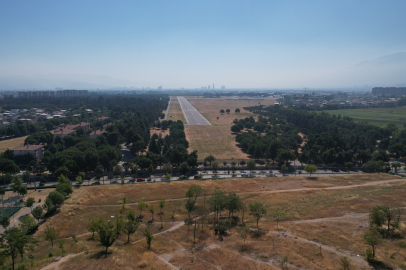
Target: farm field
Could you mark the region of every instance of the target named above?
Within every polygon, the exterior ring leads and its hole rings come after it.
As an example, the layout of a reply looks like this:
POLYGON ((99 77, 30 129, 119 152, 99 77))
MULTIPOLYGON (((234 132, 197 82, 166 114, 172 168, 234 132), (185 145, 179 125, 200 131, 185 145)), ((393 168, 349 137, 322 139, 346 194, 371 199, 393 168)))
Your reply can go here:
POLYGON ((185 131, 189 145, 189 151, 197 150, 200 161, 210 154, 220 161, 225 160, 229 161, 233 160, 247 159, 248 155, 242 152, 237 146, 235 139, 235 135, 232 134, 230 129, 235 118, 239 119, 253 116, 253 114, 243 109, 243 107, 257 106, 259 101, 263 105, 273 105, 276 99, 254 100, 229 100, 226 98, 202 98, 187 96, 184 97, 213 125, 211 126, 185 126, 185 131), (221 109, 230 109, 231 112, 222 114, 220 112, 221 109), (240 113, 235 113, 236 108, 240 108, 240 113))
POLYGON ((354 118, 354 121, 368 121, 372 124, 381 126, 385 125, 389 122, 393 122, 397 124, 398 128, 403 128, 403 123, 406 123, 406 107, 402 107, 398 108, 378 108, 356 109, 336 110, 328 111, 324 111, 330 114, 345 116, 354 118))
MULTIPOLYGON (((367 246, 361 237, 368 228, 368 213, 373 206, 385 204, 391 207, 406 207, 404 196, 406 189, 406 179, 386 174, 363 174, 313 178, 299 177, 234 179, 117 185, 84 187, 77 188, 61 207, 57 214, 42 222, 39 229, 34 235, 40 239, 39 245, 34 252, 27 252, 25 261, 30 267, 26 269, 187 269, 282 269, 281 262, 284 257, 288 258, 285 269, 339 269, 341 258, 347 257, 350 262, 350 269, 372 269, 364 257, 367 246), (193 183, 202 186, 205 191, 197 200, 197 205, 202 206, 216 187, 222 188, 227 192, 235 191, 245 204, 256 202, 264 205, 267 210, 267 215, 259 221, 260 234, 254 235, 256 228, 256 221, 250 214, 240 212, 233 214, 238 217, 237 224, 230 227, 226 236, 221 239, 213 233, 212 214, 202 221, 198 222, 196 232, 196 243, 193 245, 194 227, 185 225, 184 221, 187 217, 185 192, 193 183), (127 197, 126 212, 130 209, 139 214, 137 203, 141 200, 155 207, 154 222, 149 211, 144 210, 142 222, 135 234, 131 236, 128 244, 126 235, 121 234, 105 256, 104 248, 99 245, 97 232, 92 240, 92 234, 86 230, 90 219, 101 217, 114 221, 122 204, 121 199, 123 195, 127 197), (52 224, 57 230, 58 239, 62 239, 67 256, 60 258, 61 251, 56 243, 53 247, 43 240, 45 224, 52 224), (252 233, 246 239, 247 246, 243 249, 243 241, 240 236, 242 219, 252 233), (148 226, 154 235, 150 251, 141 231, 148 226), (166 199, 162 224, 157 214, 159 210, 159 201, 162 197, 166 199), (277 225, 275 218, 275 209, 282 209, 287 213, 277 225), (48 257, 49 252, 53 253, 55 257, 48 257), (77 240, 72 240, 73 233, 77 240)), ((377 259, 382 265, 396 269, 403 269, 406 265, 406 248, 398 245, 406 235, 405 215, 401 216, 402 225, 398 231, 399 239, 384 239, 377 249, 377 259)), ((224 219, 228 216, 228 212, 224 210, 221 215, 224 219)))
POLYGON ((24 136, 22 137, 5 140, 0 141, 0 152, 3 152, 8 149, 12 150, 13 149, 24 145, 24 143, 25 139, 29 136, 24 136))
POLYGON ((180 120, 185 124, 186 124, 186 121, 180 106, 179 102, 176 97, 172 97, 169 109, 167 120, 177 121, 180 120))

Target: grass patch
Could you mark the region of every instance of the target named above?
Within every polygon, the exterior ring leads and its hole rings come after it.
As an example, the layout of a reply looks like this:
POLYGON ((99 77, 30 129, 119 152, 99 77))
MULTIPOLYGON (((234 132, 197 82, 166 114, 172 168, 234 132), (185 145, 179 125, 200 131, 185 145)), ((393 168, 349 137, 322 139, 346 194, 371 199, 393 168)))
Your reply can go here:
POLYGON ((24 145, 24 143, 25 139, 29 136, 24 136, 22 137, 5 140, 0 141, 0 152, 4 152, 5 150, 10 149, 11 150, 24 145))

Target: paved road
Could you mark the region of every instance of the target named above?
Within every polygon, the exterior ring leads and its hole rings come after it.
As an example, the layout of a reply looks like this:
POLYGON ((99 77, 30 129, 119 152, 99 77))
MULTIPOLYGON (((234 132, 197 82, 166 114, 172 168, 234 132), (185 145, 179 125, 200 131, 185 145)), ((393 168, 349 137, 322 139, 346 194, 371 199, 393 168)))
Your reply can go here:
POLYGON ((182 110, 188 125, 211 125, 211 123, 200 114, 183 96, 177 96, 178 99, 182 110))

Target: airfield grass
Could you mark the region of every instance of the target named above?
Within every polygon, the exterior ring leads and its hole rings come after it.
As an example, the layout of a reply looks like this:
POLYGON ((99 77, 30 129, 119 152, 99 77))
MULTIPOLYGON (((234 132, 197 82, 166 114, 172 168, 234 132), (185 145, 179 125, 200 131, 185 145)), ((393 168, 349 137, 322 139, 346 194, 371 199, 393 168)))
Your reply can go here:
POLYGON ((176 97, 175 97, 171 99, 167 120, 171 120, 176 122, 176 121, 180 120, 185 124, 187 123, 184 116, 180 106, 179 102, 176 97))
POLYGON ((4 140, 0 141, 0 152, 4 152, 5 150, 10 149, 11 150, 24 145, 24 143, 25 139, 29 136, 24 136, 22 137, 16 138, 4 140))
POLYGON ((406 107, 399 107, 397 108, 376 108, 354 109, 334 110, 324 111, 330 114, 345 116, 354 118, 354 121, 358 121, 363 120, 367 121, 374 125, 383 126, 390 122, 395 122, 398 128, 404 128, 402 123, 406 123, 406 107))
MULTIPOLYGON (((405 181, 384 184, 378 181, 401 179, 387 174, 365 174, 315 178, 299 177, 291 177, 186 181, 166 183, 152 183, 82 187, 75 190, 55 215, 42 222, 34 236, 40 240, 39 245, 34 252, 27 252, 25 261, 28 265, 27 269, 41 269, 48 264, 50 269, 190 269, 281 269, 280 262, 284 256, 288 256, 288 269, 336 269, 340 264, 340 258, 348 256, 352 269, 369 269, 364 255, 366 246, 361 236, 368 228, 368 213, 373 206, 385 204, 391 207, 406 207, 404 196, 406 189, 405 181), (203 232, 200 219, 196 231, 196 243, 193 244, 193 226, 187 227, 182 221, 188 218, 185 206, 185 191, 193 184, 200 184, 209 196, 216 186, 228 192, 235 191, 246 204, 258 202, 264 205, 267 210, 267 215, 259 221, 259 227, 262 233, 258 236, 250 235, 247 239, 247 247, 243 249, 243 242, 239 234, 241 224, 242 212, 234 214, 239 218, 238 225, 230 228, 228 233, 222 240, 213 233, 213 214, 203 220, 203 232), (142 199, 155 206, 154 222, 151 224, 151 214, 144 209, 142 222, 136 233, 130 237, 130 244, 126 244, 128 236, 121 234, 105 256, 96 232, 95 241, 87 230, 87 226, 91 218, 103 217, 113 221, 119 214, 122 196, 127 196, 128 202, 125 208, 139 212, 135 203, 142 199), (50 264, 59 258, 61 253, 58 247, 59 241, 54 241, 54 247, 44 240, 44 232, 45 224, 50 224, 57 229, 58 238, 63 241, 67 256, 54 264, 50 264), (151 250, 148 250, 142 231, 148 225, 154 234, 151 250), (166 198, 163 220, 164 229, 160 228, 158 200, 166 198), (277 227, 274 215, 276 209, 282 209, 287 213, 277 227), (375 185, 347 187, 349 185, 357 185, 376 181, 375 185), (174 203, 181 203, 180 209, 175 209, 174 203), (77 242, 70 236, 76 234, 77 242), (55 257, 49 258, 49 252, 53 253, 55 257), (27 259, 28 255, 33 255, 33 259, 27 259), (175 210, 174 219, 170 218, 175 210)), ((395 268, 405 268, 406 248, 398 246, 406 234, 404 216, 402 216, 402 227, 396 231, 399 238, 387 239, 378 247, 377 260, 386 265, 395 268)), ((256 227, 256 220, 245 211, 244 220, 247 227, 254 231, 256 227)), ((198 207, 204 205, 204 195, 197 200, 198 207)), ((228 216, 228 212, 223 211, 222 217, 228 216)))
POLYGON ((208 155, 212 155, 220 161, 225 160, 229 161, 233 159, 237 161, 243 159, 248 159, 248 155, 242 152, 235 141, 235 135, 230 131, 234 119, 239 119, 254 116, 252 113, 243 109, 245 107, 257 106, 259 101, 263 105, 269 105, 274 104, 275 99, 255 100, 241 100, 225 98, 207 98, 189 97, 185 97, 213 126, 185 126, 186 137, 189 143, 189 151, 198 150, 198 160, 201 161, 208 155), (221 114, 220 109, 230 109, 230 113, 221 114), (240 113, 235 113, 236 108, 240 108, 240 113))

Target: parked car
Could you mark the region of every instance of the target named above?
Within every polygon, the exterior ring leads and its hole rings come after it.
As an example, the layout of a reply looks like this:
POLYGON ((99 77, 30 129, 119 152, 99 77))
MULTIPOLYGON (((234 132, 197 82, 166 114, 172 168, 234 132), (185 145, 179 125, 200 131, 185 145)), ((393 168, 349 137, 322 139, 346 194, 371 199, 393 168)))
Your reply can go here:
POLYGON ((194 175, 194 179, 200 179, 200 176, 198 175, 194 175))
POLYGON ((241 177, 248 177, 248 174, 244 173, 243 174, 242 172, 241 177))
POLYGON ((149 179, 147 179, 147 182, 151 182, 152 181, 149 177, 149 179))
POLYGON ((143 178, 139 178, 138 177, 137 182, 145 182, 145 179, 143 178))

